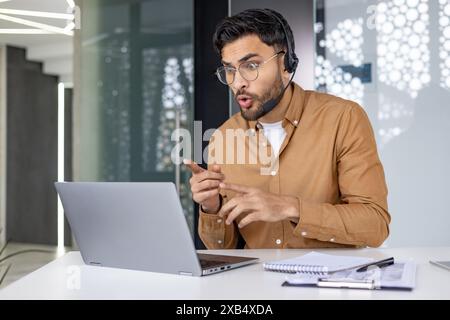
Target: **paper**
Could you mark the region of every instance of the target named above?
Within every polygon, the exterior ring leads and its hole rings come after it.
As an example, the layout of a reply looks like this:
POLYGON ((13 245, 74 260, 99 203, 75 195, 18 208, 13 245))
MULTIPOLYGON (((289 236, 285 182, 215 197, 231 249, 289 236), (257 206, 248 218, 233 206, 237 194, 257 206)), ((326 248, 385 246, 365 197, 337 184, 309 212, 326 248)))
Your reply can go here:
POLYGON ((365 272, 356 272, 356 269, 333 273, 326 276, 319 276, 307 275, 298 273, 292 276, 285 277, 288 285, 317 285, 322 279, 326 279, 328 281, 346 283, 351 287, 351 284, 373 282, 373 288, 376 289, 390 288, 395 289, 412 289, 415 287, 416 265, 412 260, 407 262, 399 262, 387 267, 381 268, 370 268, 365 272))

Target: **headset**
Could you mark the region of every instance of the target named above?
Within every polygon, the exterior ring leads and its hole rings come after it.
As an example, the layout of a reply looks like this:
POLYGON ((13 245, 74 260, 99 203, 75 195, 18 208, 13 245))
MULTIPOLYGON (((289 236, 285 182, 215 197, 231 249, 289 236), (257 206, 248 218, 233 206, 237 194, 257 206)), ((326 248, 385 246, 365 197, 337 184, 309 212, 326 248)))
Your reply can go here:
POLYGON ((285 58, 284 63, 286 71, 293 74, 289 82, 276 99, 272 99, 263 104, 262 107, 266 114, 275 108, 280 101, 293 79, 297 68, 299 63, 299 60, 293 49, 294 40, 287 31, 286 25, 276 13, 269 9, 255 9, 253 10, 262 13, 270 17, 274 18, 278 21, 282 28, 286 38, 287 47, 287 51, 285 54, 285 58))

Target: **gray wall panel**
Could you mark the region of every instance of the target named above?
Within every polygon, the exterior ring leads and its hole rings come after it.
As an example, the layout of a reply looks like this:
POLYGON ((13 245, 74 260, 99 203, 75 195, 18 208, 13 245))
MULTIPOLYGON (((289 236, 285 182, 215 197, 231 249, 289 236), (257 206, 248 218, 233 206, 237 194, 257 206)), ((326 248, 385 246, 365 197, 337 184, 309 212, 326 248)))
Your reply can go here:
POLYGON ((8 46, 7 51, 7 163, 7 238, 13 241, 57 245, 57 199, 53 183, 57 178, 57 141, 58 137, 57 108, 57 90, 58 78, 54 76, 42 75, 41 64, 25 60, 25 50, 8 46))

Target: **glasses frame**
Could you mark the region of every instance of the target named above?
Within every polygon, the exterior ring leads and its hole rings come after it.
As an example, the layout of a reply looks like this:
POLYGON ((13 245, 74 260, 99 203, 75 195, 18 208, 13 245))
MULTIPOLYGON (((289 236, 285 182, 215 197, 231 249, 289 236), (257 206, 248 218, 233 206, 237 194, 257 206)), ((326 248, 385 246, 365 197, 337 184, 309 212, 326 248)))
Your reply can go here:
POLYGON ((285 54, 285 51, 279 51, 264 61, 260 63, 256 63, 257 65, 256 70, 257 74, 255 79, 250 80, 248 79, 241 73, 240 69, 243 64, 248 63, 248 61, 245 61, 240 64, 237 69, 235 67, 223 66, 219 67, 214 73, 217 77, 220 82, 225 85, 230 85, 234 83, 236 76, 236 71, 237 73, 238 71, 242 78, 248 81, 254 81, 258 79, 259 75, 259 71, 260 67, 261 67, 272 60, 276 57, 281 54, 285 54), (234 69, 233 78, 233 80, 229 83, 222 81, 220 74, 221 70, 222 71, 226 69, 234 69))

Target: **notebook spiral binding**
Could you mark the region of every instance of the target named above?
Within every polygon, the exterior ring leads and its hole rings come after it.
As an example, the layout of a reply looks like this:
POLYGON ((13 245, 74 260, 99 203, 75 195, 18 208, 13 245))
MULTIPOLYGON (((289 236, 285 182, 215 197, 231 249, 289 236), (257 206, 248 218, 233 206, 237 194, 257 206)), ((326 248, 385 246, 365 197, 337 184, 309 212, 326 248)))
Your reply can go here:
POLYGON ((314 275, 327 275, 328 273, 328 268, 323 266, 315 265, 305 265, 285 264, 281 264, 268 263, 264 264, 264 269, 270 271, 278 272, 297 273, 302 273, 314 275))

